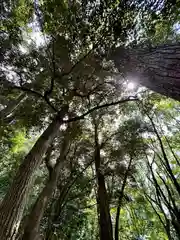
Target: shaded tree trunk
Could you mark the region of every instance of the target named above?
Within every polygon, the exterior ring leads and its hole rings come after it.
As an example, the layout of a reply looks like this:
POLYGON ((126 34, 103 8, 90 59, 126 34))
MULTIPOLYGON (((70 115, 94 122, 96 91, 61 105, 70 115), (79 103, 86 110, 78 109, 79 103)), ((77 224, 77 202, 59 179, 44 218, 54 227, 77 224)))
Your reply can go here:
MULTIPOLYGON (((50 214, 48 218, 49 221, 48 224, 46 232, 46 236, 45 239, 47 240, 51 240, 54 232, 55 232, 55 224, 57 224, 59 217, 60 217, 64 207, 66 206, 69 194, 71 189, 77 180, 86 169, 91 165, 93 161, 91 161, 80 173, 74 177, 72 176, 75 175, 71 173, 71 175, 67 178, 69 179, 65 179, 66 183, 64 186, 60 186, 58 187, 59 189, 60 195, 56 201, 54 201, 51 207, 50 214)), ((64 181, 63 182, 64 184, 64 181)))
POLYGON ((178 219, 172 218, 172 224, 176 232, 176 234, 178 238, 179 240, 180 238, 180 225, 179 221, 176 220, 178 219))
POLYGON ((122 203, 123 195, 121 192, 118 200, 118 205, 116 214, 115 229, 115 240, 119 240, 119 223, 120 215, 121 207, 122 203))
POLYGON ((116 215, 115 230, 115 240, 119 240, 119 227, 120 213, 122 205, 123 195, 124 197, 124 192, 126 185, 129 172, 132 162, 132 156, 129 162, 127 170, 126 170, 122 185, 119 195, 117 210, 116 215))
POLYGON ((121 47, 118 48, 111 54, 110 59, 114 60, 116 66, 119 70, 121 72, 131 81, 138 82, 142 85, 156 92, 172 98, 176 100, 180 101, 180 42, 175 44, 167 45, 161 45, 161 46, 137 49, 124 49, 121 47))
POLYGON ((97 126, 95 126, 95 153, 94 158, 95 160, 95 164, 97 179, 98 188, 97 193, 98 207, 100 216, 99 216, 100 236, 100 240, 113 240, 113 236, 112 227, 111 217, 110 213, 108 196, 105 183, 105 178, 103 172, 102 174, 101 166, 100 147, 98 140, 98 137, 97 126))
POLYGON ((31 212, 28 218, 24 232, 23 240, 33 240, 39 237, 39 233, 40 223, 46 209, 48 203, 55 189, 56 188, 60 170, 64 162, 69 146, 69 139, 68 132, 69 134, 68 128, 61 147, 61 152, 59 157, 56 162, 56 164, 54 168, 50 174, 50 177, 46 185, 43 189, 35 203, 31 212))
POLYGON ((37 141, 29 153, 25 158, 21 165, 11 186, 8 192, 2 202, 0 206, 0 240, 11 240, 15 239, 22 216, 30 186, 33 180, 33 175, 36 169, 38 168, 42 161, 42 158, 46 151, 49 145, 58 133, 59 128, 62 123, 62 119, 67 111, 69 107, 64 106, 58 115, 44 132, 37 141))
POLYGON ((48 218, 48 225, 46 231, 46 235, 45 239, 48 240, 52 239, 53 234, 54 232, 54 228, 55 228, 53 223, 56 223, 61 215, 62 209, 63 207, 69 192, 69 190, 71 186, 71 181, 69 181, 61 188, 60 193, 60 195, 58 199, 52 204, 51 209, 50 216, 48 218))

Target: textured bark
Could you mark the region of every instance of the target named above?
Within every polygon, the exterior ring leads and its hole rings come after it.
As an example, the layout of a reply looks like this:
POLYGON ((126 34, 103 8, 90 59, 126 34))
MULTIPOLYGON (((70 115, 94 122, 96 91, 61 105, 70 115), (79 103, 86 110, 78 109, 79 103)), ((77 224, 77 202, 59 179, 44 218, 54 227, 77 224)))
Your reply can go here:
POLYGON ((0 119, 2 120, 4 119, 15 110, 26 97, 27 97, 25 93, 23 93, 19 95, 19 97, 7 105, 7 107, 6 107, 0 111, 0 119))
POLYGON ((33 180, 33 175, 36 169, 38 168, 42 161, 42 158, 46 151, 49 145, 57 134, 60 126, 62 123, 62 119, 68 109, 67 106, 64 106, 58 115, 44 132, 37 141, 29 153, 25 158, 21 165, 11 186, 8 192, 2 202, 0 206, 0 240, 11 240, 15 239, 22 216, 30 186, 33 180))
POLYGON ((97 178, 98 188, 97 194, 99 214, 100 214, 99 218, 100 234, 100 240, 113 240, 112 224, 111 219, 110 211, 109 206, 109 202, 106 188, 105 183, 105 178, 102 172, 101 171, 101 163, 100 150, 100 146, 98 142, 98 135, 96 126, 95 128, 95 157, 94 155, 95 161, 95 165, 97 178))
POLYGON ((61 168, 64 163, 65 158, 69 147, 69 132, 67 128, 67 133, 62 144, 61 149, 60 157, 57 160, 57 162, 51 174, 50 173, 50 177, 35 203, 31 212, 28 218, 26 226, 24 232, 23 240, 35 240, 33 239, 40 237, 39 233, 40 223, 46 209, 48 203, 57 185, 57 183, 60 171, 61 168))
POLYGON ((109 58, 115 61, 115 66, 120 70, 118 71, 122 72, 130 81, 138 82, 142 85, 156 92, 172 98, 176 100, 180 101, 180 44, 163 45, 155 47, 151 47, 146 49, 129 49, 117 48, 114 52, 109 58))

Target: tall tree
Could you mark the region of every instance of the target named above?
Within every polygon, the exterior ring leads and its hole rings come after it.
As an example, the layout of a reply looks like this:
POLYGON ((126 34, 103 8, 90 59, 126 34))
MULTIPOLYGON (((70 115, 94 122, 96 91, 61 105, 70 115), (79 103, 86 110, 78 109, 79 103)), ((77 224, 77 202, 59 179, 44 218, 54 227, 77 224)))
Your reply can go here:
POLYGON ((65 106, 59 114, 44 132, 33 147, 29 153, 26 157, 23 163, 20 167, 12 184, 6 196, 1 204, 0 209, 0 223, 1 229, 0 233, 1 239, 14 239, 17 233, 18 228, 22 217, 24 206, 25 208, 26 201, 29 191, 29 187, 33 179, 34 172, 38 167, 42 161, 42 157, 46 152, 48 147, 52 142, 58 132, 58 130, 62 123, 63 118, 67 112, 67 106, 65 106))
MULTIPOLYGON (((56 163, 54 167, 53 168, 47 161, 47 165, 51 166, 50 168, 49 166, 49 178, 45 186, 41 192, 32 209, 28 217, 24 231, 23 239, 31 240, 39 238, 40 234, 39 227, 40 229, 40 223, 46 209, 47 205, 51 198, 55 189, 57 184, 60 171, 64 163, 67 153, 68 152, 71 139, 70 138, 70 129, 67 127, 66 133, 64 133, 64 137, 63 141, 61 145, 60 156, 56 159, 56 163)), ((50 159, 46 160, 50 162, 50 159)), ((51 156, 48 157, 51 158, 51 156)))
MULTIPOLYGON (((12 122, 15 129, 18 125, 25 127, 28 133, 37 132, 47 127, 23 162, 15 178, 0 207, 0 239, 14 239, 21 219, 32 181, 33 174, 39 167, 45 153, 57 134, 62 123, 79 120, 96 110, 133 100, 132 96, 126 97, 129 93, 123 80, 134 80, 154 91, 179 100, 179 56, 180 48, 178 43, 163 45, 155 47, 154 43, 174 42, 174 25, 178 19, 178 3, 163 1, 115 1, 63 1, 59 2, 55 0, 51 2, 46 1, 40 2, 34 2, 34 7, 31 1, 19 1, 3 3, 2 28, 3 32, 0 34, 1 50, 0 58, 2 62, 0 71, 1 97, 1 109, 0 116, 3 121, 1 128, 4 134, 7 129, 6 123, 12 122), (23 36, 27 34, 31 29, 31 37, 41 32, 43 36, 38 39, 43 41, 41 46, 23 36), (163 24, 167 26, 165 33, 161 33, 157 28, 163 24), (68 108, 73 115, 72 119, 67 116, 68 108), (115 66, 111 63, 109 59, 114 60, 115 66), (164 17, 169 17, 168 22, 164 17)), ((100 167, 102 161, 98 141, 96 141, 96 171, 99 182, 100 190, 98 194, 101 204, 101 215, 100 220, 103 226, 105 219, 107 228, 102 227, 104 234, 102 238, 106 238, 105 231, 109 233, 108 237, 112 240, 112 229, 111 218, 108 207, 108 191, 105 184, 105 175, 100 167)), ((179 192, 179 184, 171 170, 170 176, 179 192)), ((117 114, 113 113, 114 117, 118 118, 117 114)), ((39 220, 42 215, 39 210, 39 220)), ((111 111, 107 111, 109 117, 111 111)), ((108 185, 111 191, 111 184, 108 185)))
POLYGON ((101 157, 100 153, 101 149, 99 141, 98 130, 98 122, 95 118, 94 120, 94 130, 95 148, 94 157, 96 173, 97 177, 97 200, 99 215, 99 222, 100 234, 100 238, 101 240, 105 239, 109 240, 113 240, 113 235, 111 218, 109 206, 109 201, 106 186, 104 173, 103 175, 103 169, 101 157))

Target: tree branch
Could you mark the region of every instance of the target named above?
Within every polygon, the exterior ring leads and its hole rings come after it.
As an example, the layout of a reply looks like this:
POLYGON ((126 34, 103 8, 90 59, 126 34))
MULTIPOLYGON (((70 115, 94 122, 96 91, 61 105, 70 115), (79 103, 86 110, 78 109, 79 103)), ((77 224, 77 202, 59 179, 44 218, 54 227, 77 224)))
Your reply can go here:
POLYGON ((54 40, 53 38, 52 47, 52 71, 51 82, 50 87, 49 89, 45 91, 44 96, 44 97, 47 101, 49 95, 52 93, 54 86, 54 82, 56 74, 55 58, 55 53, 54 44, 54 40))
POLYGON ((51 103, 48 98, 46 98, 40 93, 36 91, 22 86, 22 87, 17 86, 13 86, 12 88, 20 90, 27 93, 30 93, 39 97, 45 101, 54 112, 58 112, 58 111, 51 103))
POLYGON ((63 120, 64 124, 65 123, 71 122, 83 119, 85 116, 95 111, 96 110, 103 108, 112 106, 125 103, 131 101, 139 101, 139 99, 135 97, 132 96, 131 98, 131 96, 125 99, 122 99, 118 101, 114 102, 108 103, 101 105, 96 106, 89 110, 85 113, 79 116, 77 116, 73 118, 67 120, 63 120))

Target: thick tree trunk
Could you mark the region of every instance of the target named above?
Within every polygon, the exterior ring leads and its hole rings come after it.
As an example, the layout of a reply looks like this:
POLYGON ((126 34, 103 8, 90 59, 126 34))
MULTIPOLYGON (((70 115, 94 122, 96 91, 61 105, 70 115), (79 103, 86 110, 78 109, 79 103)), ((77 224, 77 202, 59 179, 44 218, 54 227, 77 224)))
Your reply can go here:
POLYGON ((24 232, 23 240, 33 240, 37 238, 38 240, 39 233, 40 223, 46 209, 48 203, 55 189, 56 188, 60 170, 64 162, 69 146, 69 134, 68 128, 66 133, 66 135, 62 144, 61 148, 61 152, 59 157, 56 162, 56 164, 50 175, 50 177, 46 185, 43 189, 34 205, 32 210, 29 216, 28 215, 28 219, 24 232))
POLYGON ((120 73, 121 72, 131 81, 138 82, 142 85, 156 92, 172 98, 176 100, 180 101, 180 43, 175 44, 152 47, 145 49, 124 49, 120 47, 115 50, 113 54, 109 58, 115 61, 115 66, 119 69, 120 73))
POLYGON ((57 134, 60 126, 62 123, 62 119, 67 111, 67 106, 64 106, 58 115, 40 137, 29 153, 25 158, 19 169, 13 182, 0 207, 0 240, 14 240, 18 230, 19 224, 21 220, 26 200, 29 190, 29 188, 32 183, 34 173, 41 163, 43 155, 45 154, 49 145, 57 134))
POLYGON ((97 129, 95 126, 95 157, 94 155, 95 161, 95 165, 97 178, 98 188, 97 194, 99 214, 100 214, 99 218, 100 234, 100 240, 113 240, 112 224, 111 219, 110 211, 109 206, 109 202, 106 187, 105 182, 105 178, 102 172, 101 171, 101 166, 100 147, 98 142, 97 129))

